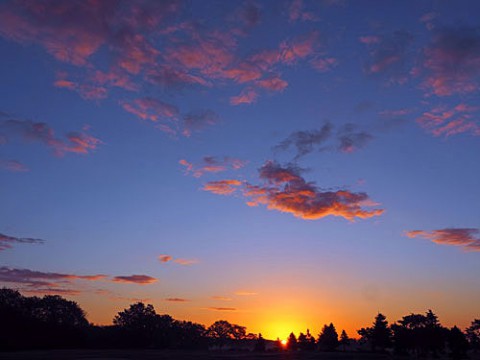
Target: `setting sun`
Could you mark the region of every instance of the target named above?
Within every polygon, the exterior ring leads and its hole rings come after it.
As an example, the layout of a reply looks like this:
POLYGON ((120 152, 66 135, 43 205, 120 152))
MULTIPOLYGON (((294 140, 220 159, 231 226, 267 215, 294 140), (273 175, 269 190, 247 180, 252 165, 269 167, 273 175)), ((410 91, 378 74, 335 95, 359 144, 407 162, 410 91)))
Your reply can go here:
POLYGON ((281 343, 283 347, 286 347, 287 343, 287 341, 288 340, 285 339, 281 340, 281 343))

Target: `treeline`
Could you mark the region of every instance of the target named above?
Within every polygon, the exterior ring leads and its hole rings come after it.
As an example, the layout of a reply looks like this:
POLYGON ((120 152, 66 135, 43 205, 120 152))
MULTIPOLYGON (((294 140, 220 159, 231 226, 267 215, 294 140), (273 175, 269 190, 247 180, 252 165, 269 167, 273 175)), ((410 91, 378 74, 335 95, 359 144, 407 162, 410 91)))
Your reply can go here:
POLYGON ((292 332, 286 343, 282 344, 279 340, 271 346, 267 346, 267 341, 260 335, 247 333, 246 328, 223 320, 218 321, 207 328, 203 325, 187 321, 178 321, 167 315, 157 314, 153 306, 139 302, 131 305, 116 315, 111 326, 97 326, 88 323, 85 312, 75 302, 67 300, 59 296, 27 297, 12 289, 2 288, 0 292, 0 350, 68 348, 134 348, 183 349, 194 350, 214 348, 220 349, 241 348, 259 351, 273 350, 298 351, 354 351, 393 352, 399 355, 409 355, 417 357, 436 357, 442 354, 448 354, 455 359, 465 358, 469 350, 477 352, 480 350, 480 320, 474 320, 465 333, 455 326, 449 329, 441 325, 436 315, 430 310, 425 314, 411 314, 392 324, 388 324, 384 315, 380 314, 376 316, 372 326, 358 330, 359 340, 350 339, 346 332, 342 331, 339 336, 333 324, 325 325, 319 335, 315 338, 308 330, 296 336, 292 332))

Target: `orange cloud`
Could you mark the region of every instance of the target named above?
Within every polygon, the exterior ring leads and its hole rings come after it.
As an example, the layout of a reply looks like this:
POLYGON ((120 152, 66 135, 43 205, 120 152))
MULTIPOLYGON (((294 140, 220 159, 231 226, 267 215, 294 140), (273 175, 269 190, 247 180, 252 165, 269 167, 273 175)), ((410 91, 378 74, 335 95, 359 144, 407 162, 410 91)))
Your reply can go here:
POLYGON ((264 185, 252 185, 247 183, 243 184, 237 180, 227 180, 210 182, 205 185, 203 189, 221 195, 230 195, 243 185, 242 190, 243 195, 251 200, 246 203, 250 206, 266 205, 268 209, 292 214, 297 217, 310 220, 319 219, 330 215, 342 217, 348 220, 353 220, 357 218, 369 218, 383 214, 384 209, 365 210, 366 207, 378 206, 364 192, 354 193, 348 190, 322 191, 312 182, 307 182, 300 174, 302 169, 292 166, 283 167, 273 161, 267 161, 259 170, 260 179, 264 181, 264 185))
POLYGON ((238 180, 222 180, 218 181, 213 181, 209 182, 204 185, 203 190, 212 192, 213 193, 221 195, 230 195, 238 189, 236 188, 242 185, 242 184, 243 183, 238 180))
POLYGON ((112 279, 113 282, 117 282, 132 283, 143 285, 150 284, 154 283, 158 281, 157 279, 146 275, 132 275, 128 276, 117 276, 112 279))
POLYGON ((192 265, 198 263, 198 260, 194 259, 189 259, 177 258, 179 259, 174 259, 173 262, 174 262, 181 265, 187 266, 192 265))
POLYGON ((159 257, 158 255, 158 260, 163 263, 165 263, 170 261, 174 258, 172 256, 168 255, 160 255, 159 257))
POLYGON ((246 291, 237 291, 236 290, 235 295, 242 296, 254 296, 258 294, 256 292, 246 291))
POLYGON ((213 300, 224 301, 231 301, 232 299, 228 297, 220 296, 213 296, 211 297, 213 300))
POLYGON ((480 229, 474 228, 446 228, 442 229, 429 231, 419 230, 408 231, 404 234, 410 238, 421 237, 431 241, 437 244, 445 245, 458 246, 467 251, 480 251, 480 229))

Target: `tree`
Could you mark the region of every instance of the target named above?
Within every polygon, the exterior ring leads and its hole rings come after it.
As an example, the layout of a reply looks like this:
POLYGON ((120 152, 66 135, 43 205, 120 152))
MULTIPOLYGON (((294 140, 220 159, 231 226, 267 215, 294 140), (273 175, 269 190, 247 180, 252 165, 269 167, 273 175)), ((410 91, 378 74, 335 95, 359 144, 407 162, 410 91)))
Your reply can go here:
POLYGON ((466 358, 466 354, 469 346, 469 344, 465 335, 457 326, 450 329, 448 335, 447 339, 450 351, 451 358, 455 360, 462 359, 466 358))
POLYGON ((391 337, 392 333, 385 316, 383 314, 379 313, 375 318, 373 325, 373 327, 359 329, 357 333, 361 336, 361 340, 370 343, 372 351, 376 351, 378 349, 383 352, 387 347, 391 345, 391 337))
POLYGON ((466 335, 471 347, 475 351, 476 351, 480 350, 480 319, 477 319, 473 320, 470 326, 466 330, 466 335))
POLYGON ((342 347, 342 349, 345 353, 346 350, 346 348, 350 343, 350 339, 345 330, 342 330, 340 337, 340 339, 339 343, 342 347))
POLYGON ((298 350, 297 349, 298 344, 297 343, 297 339, 293 332, 291 332, 287 341, 287 350, 294 351, 298 350))
POLYGON ((258 337, 255 344, 254 350, 258 352, 265 352, 266 348, 266 342, 264 338, 263 338, 261 333, 259 333, 258 337))
POLYGON ((124 332, 124 340, 126 345, 137 347, 153 346, 154 335, 158 325, 157 319, 157 315, 154 308, 151 304, 146 305, 141 302, 129 305, 130 307, 118 313, 113 320, 114 325, 118 326, 124 332))
POLYGON ((324 325, 322 331, 319 335, 318 342, 319 349, 323 351, 335 351, 339 344, 338 337, 338 335, 334 326, 332 322, 328 325, 324 325))
POLYGON ((231 324, 227 321, 223 320, 219 320, 212 324, 207 330, 207 334, 210 339, 212 339, 213 343, 219 346, 220 348, 224 346, 228 340, 240 340, 246 338, 246 328, 235 324, 231 324))

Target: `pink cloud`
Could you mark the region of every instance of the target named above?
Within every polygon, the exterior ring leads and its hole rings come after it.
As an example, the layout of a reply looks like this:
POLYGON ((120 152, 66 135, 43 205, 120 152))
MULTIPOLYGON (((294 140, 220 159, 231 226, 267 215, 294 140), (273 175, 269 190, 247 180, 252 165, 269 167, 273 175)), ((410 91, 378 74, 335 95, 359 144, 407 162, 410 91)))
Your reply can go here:
POLYGON ((266 79, 260 80, 256 82, 256 85, 262 88, 267 89, 273 91, 282 91, 288 86, 288 82, 278 77, 272 77, 266 79))
POLYGON ((480 251, 480 229, 472 228, 444 228, 446 229, 432 230, 433 231, 415 230, 406 232, 405 235, 410 238, 420 237, 431 241, 437 244, 456 246, 462 247, 465 251, 480 251))
POLYGON ((247 88, 249 89, 244 89, 239 95, 231 97, 229 102, 233 105, 248 104, 255 102, 258 96, 257 92, 253 89, 251 88, 247 88))
POLYGON ((129 276, 117 276, 112 279, 113 282, 134 283, 134 284, 145 285, 154 283, 158 281, 157 279, 146 275, 131 275, 129 276))
POLYGON ((314 21, 318 20, 318 18, 313 12, 309 12, 304 10, 304 4, 302 0, 293 0, 290 5, 289 9, 288 10, 289 20, 290 22, 294 22, 299 20, 304 21, 314 21))
POLYGON ((427 76, 423 84, 424 87, 438 96, 445 96, 457 93, 470 93, 478 90, 480 77, 480 36, 476 28, 462 27, 464 28, 446 28, 436 31, 432 42, 424 51, 424 67, 427 71, 427 76))
POLYGON ((470 133, 476 136, 480 136, 480 126, 477 122, 480 108, 467 105, 468 104, 461 103, 451 109, 444 106, 435 107, 429 111, 424 112, 417 120, 421 127, 422 127, 435 136, 444 136, 446 137, 462 133, 470 133))
POLYGON ((378 36, 374 35, 369 35, 371 36, 363 36, 359 37, 359 41, 364 44, 370 45, 379 43, 381 40, 382 39, 378 36))
POLYGON ((229 170, 237 170, 245 166, 247 162, 243 160, 234 158, 226 157, 220 158, 209 156, 203 158, 201 162, 197 164, 190 163, 183 159, 178 162, 185 167, 185 174, 191 174, 197 178, 202 176, 206 173, 214 173, 223 172, 229 170))
POLYGON ((336 65, 337 67, 337 59, 330 57, 328 58, 321 58, 311 61, 312 66, 317 70, 321 72, 326 72, 331 71, 336 65))
POLYGON ((125 101, 121 103, 124 109, 129 112, 144 120, 149 120, 155 122, 157 122, 163 119, 175 119, 178 115, 179 111, 176 107, 170 104, 164 102, 154 98, 147 97, 136 99, 130 102, 125 101))
POLYGON ((281 57, 281 61, 287 64, 295 63, 298 59, 303 59, 310 55, 314 52, 319 36, 318 32, 314 31, 306 35, 296 38, 291 41, 286 41, 281 44, 280 49, 281 57))
POLYGON ((45 123, 33 122, 29 120, 9 118, 0 123, 0 129, 4 129, 11 135, 16 135, 27 141, 32 141, 39 142, 53 149, 54 153, 58 156, 61 156, 68 152, 87 154, 90 151, 96 149, 98 145, 102 143, 101 140, 90 135, 85 132, 71 132, 66 134, 66 141, 55 137, 54 130, 45 123))

